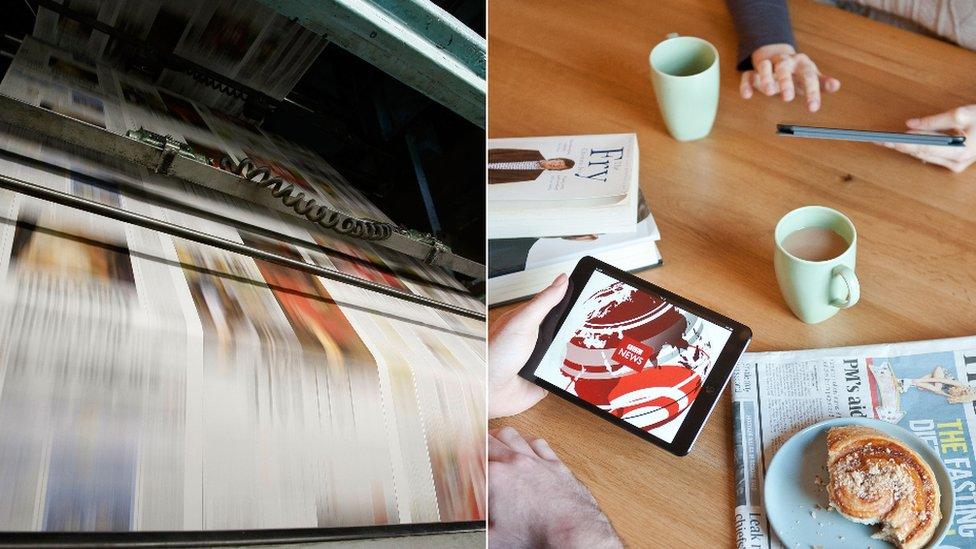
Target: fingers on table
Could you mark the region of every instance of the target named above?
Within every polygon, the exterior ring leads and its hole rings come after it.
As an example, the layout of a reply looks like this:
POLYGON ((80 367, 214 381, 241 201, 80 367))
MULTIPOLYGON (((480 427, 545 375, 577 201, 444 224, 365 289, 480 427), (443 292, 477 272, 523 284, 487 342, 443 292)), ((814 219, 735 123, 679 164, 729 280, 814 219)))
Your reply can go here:
POLYGON ((748 100, 756 89, 769 97, 778 93, 784 101, 792 101, 800 92, 805 96, 808 109, 812 112, 819 110, 821 103, 821 90, 833 93, 840 89, 840 83, 838 79, 821 75, 815 63, 805 54, 780 56, 775 63, 768 59, 759 62, 753 71, 744 71, 740 80, 740 94, 748 100))
POLYGON ((561 462, 558 457, 546 441, 540 437, 527 440, 515 429, 511 427, 502 427, 504 428, 490 430, 488 440, 488 461, 509 461, 518 453, 530 456, 535 456, 548 461, 561 462))
POLYGON ((490 433, 488 439, 488 461, 509 461, 515 453, 511 448, 501 441, 492 433, 490 433))
POLYGON ((796 72, 805 95, 808 109, 812 112, 819 110, 821 102, 820 93, 820 76, 816 66, 805 53, 796 55, 796 72))
POLYGON ((511 427, 505 427, 497 431, 496 438, 507 445, 508 447, 517 452, 525 454, 530 454, 534 453, 533 449, 517 430, 511 427))
POLYGON ((841 82, 837 78, 821 75, 819 75, 820 86, 823 90, 828 92, 833 93, 839 90, 841 86, 841 82))
POLYGON ((771 96, 777 92, 777 88, 773 74, 772 60, 766 59, 761 61, 756 69, 756 78, 754 82, 754 87, 766 95, 771 96))
POLYGON ((796 95, 794 86, 793 75, 796 65, 795 57, 791 56, 785 56, 775 65, 774 74, 775 79, 780 90, 781 96, 784 101, 792 101, 796 95))
POLYGON ((740 83, 740 94, 743 98, 748 99, 752 97, 753 93, 753 87, 752 83, 755 76, 755 71, 749 70, 742 73, 740 83))
POLYGON ((536 438, 529 441, 529 444, 539 457, 545 460, 557 462, 561 461, 546 441, 541 438, 536 438))

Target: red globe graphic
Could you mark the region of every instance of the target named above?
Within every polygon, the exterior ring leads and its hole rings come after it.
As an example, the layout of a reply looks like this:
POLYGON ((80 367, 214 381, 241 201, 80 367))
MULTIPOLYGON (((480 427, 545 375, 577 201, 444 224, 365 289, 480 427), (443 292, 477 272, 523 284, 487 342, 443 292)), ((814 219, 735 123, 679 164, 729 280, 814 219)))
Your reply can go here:
POLYGON ((670 421, 679 415, 694 401, 702 386, 702 379, 696 372, 682 366, 662 366, 658 368, 646 370, 638 374, 621 378, 608 395, 609 406, 614 414, 643 429, 648 430, 658 427, 670 421))
POLYGON ((573 381, 576 394, 584 400, 601 407, 637 426, 647 430, 661 426, 681 414, 694 400, 701 388, 702 378, 692 369, 681 365, 657 365, 658 352, 666 345, 677 348, 689 347, 683 338, 688 325, 684 316, 670 303, 660 296, 643 292, 620 281, 594 294, 583 303, 591 312, 568 343, 561 373, 573 381), (624 338, 639 341, 653 350, 649 365, 639 372, 614 360, 614 353, 624 338))

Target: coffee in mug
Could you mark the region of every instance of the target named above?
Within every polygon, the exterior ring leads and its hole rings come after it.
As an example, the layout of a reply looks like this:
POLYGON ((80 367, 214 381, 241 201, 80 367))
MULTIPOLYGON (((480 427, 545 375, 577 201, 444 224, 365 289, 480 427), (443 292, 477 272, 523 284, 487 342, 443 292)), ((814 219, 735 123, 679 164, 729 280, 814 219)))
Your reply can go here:
POLYGON ((847 250, 850 243, 832 229, 820 227, 806 227, 795 231, 786 236, 782 243, 783 248, 793 256, 809 261, 824 261, 838 257, 847 250))
POLYGON ((777 280, 786 303, 795 315, 806 323, 817 323, 831 317, 841 309, 852 307, 860 298, 860 288, 858 279, 854 272, 856 251, 856 233, 853 223, 839 211, 821 206, 807 206, 789 212, 778 223, 774 232, 774 242, 775 246, 774 263, 777 280))

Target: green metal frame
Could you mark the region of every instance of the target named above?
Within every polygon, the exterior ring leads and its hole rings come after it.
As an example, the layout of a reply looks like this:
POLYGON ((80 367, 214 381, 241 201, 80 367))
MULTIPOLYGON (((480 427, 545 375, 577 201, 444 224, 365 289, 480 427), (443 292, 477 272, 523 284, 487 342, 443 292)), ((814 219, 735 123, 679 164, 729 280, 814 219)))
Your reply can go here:
POLYGON ((258 0, 279 13, 324 36, 331 41, 448 108, 481 128, 485 128, 486 76, 486 40, 428 0, 258 0))

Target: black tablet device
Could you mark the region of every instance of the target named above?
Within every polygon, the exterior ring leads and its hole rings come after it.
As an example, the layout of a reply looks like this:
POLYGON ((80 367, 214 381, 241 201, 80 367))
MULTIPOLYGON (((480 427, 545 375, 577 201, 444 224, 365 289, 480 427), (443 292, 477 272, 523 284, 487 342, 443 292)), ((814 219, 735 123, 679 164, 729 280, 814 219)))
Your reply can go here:
POLYGON ((777 135, 818 139, 826 139, 881 143, 897 143, 936 146, 945 146, 960 147, 965 146, 966 136, 939 134, 926 134, 835 128, 818 127, 787 124, 777 124, 777 135))
POLYGON ((677 455, 688 454, 751 338, 749 328, 707 308, 591 257, 583 257, 570 277, 566 296, 544 320, 534 352, 518 375, 677 455))

